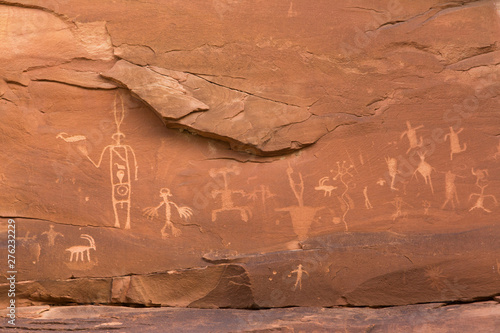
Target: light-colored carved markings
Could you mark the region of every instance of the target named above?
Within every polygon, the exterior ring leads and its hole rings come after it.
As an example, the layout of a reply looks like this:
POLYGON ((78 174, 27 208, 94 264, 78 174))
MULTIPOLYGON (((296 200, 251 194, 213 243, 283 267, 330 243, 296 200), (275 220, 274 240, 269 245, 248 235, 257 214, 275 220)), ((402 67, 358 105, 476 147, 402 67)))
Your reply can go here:
POLYGON ((402 133, 400 137, 401 140, 405 135, 406 135, 409 141, 410 146, 406 152, 407 155, 411 150, 411 149, 420 148, 423 146, 423 140, 421 136, 419 141, 417 137, 416 130, 417 130, 424 127, 423 125, 418 126, 414 128, 412 128, 411 124, 408 120, 407 122, 406 120, 407 130, 402 133))
MULTIPOLYGON (((391 182, 390 186, 391 190, 400 190, 394 187, 396 176, 400 173, 398 169, 397 159, 396 158, 386 157, 385 159, 388 169, 389 175, 391 178, 391 182)), ((385 182, 386 181, 380 180, 379 179, 378 184, 382 186, 385 182)))
POLYGON ((46 231, 42 232, 42 235, 46 235, 48 241, 48 245, 50 246, 54 246, 55 245, 55 241, 58 236, 63 237, 65 236, 61 233, 54 230, 54 225, 50 225, 49 227, 49 231, 46 231))
POLYGON ((463 148, 460 147, 460 144, 458 136, 463 130, 463 128, 460 128, 456 133, 453 128, 450 125, 449 130, 450 128, 450 133, 449 133, 444 136, 444 140, 446 141, 449 136, 450 140, 450 147, 451 151, 450 156, 450 160, 453 160, 453 154, 457 154, 463 152, 467 149, 467 146, 465 142, 463 148))
POLYGON ((272 193, 267 185, 261 185, 255 189, 251 192, 246 195, 247 198, 252 200, 253 201, 257 200, 260 197, 263 206, 266 208, 266 203, 268 198, 269 199, 276 196, 276 194, 272 193))
POLYGON ((365 186, 363 190, 363 194, 365 199, 365 205, 366 209, 372 209, 373 207, 368 197, 368 186, 365 186))
MULTIPOLYGON (((346 166, 346 160, 341 164, 337 160, 337 174, 333 178, 333 180, 339 180, 343 184, 345 188, 341 195, 341 198, 344 204, 344 210, 342 220, 345 226, 346 231, 348 231, 348 226, 346 220, 346 216, 349 211, 354 208, 354 203, 352 199, 348 193, 349 189, 349 185, 351 181, 349 178, 354 178, 350 171, 354 169, 354 165, 346 166)), ((331 172, 335 172, 332 169, 331 172)))
POLYGON ((425 200, 422 201, 422 206, 424 209, 424 215, 428 216, 429 214, 429 210, 431 206, 431 203, 429 201, 425 200))
POLYGON ((338 189, 336 188, 338 187, 325 184, 329 179, 329 178, 327 175, 319 180, 319 182, 318 186, 315 187, 315 190, 322 191, 324 191, 324 195, 325 197, 328 193, 328 196, 331 196, 333 190, 338 189))
MULTIPOLYGON (((110 179, 112 190, 111 194, 115 220, 114 226, 119 229, 121 225, 120 221, 125 219, 125 229, 130 229, 131 187, 131 172, 130 168, 131 158, 133 158, 135 175, 134 179, 138 181, 138 168, 136 156, 132 147, 128 145, 124 145, 120 142, 126 136, 119 130, 125 116, 123 101, 120 96, 121 104, 121 112, 117 112, 116 99, 114 105, 114 113, 115 123, 117 128, 116 132, 112 135, 113 144, 106 146, 103 150, 97 163, 89 156, 85 146, 78 146, 78 148, 96 168, 100 168, 105 152, 109 149, 109 157, 110 179), (120 216, 125 214, 124 218, 120 216)), ((77 142, 86 140, 85 136, 79 135, 68 137, 66 133, 61 133, 55 138, 60 138, 67 142, 77 142)))
POLYGON ((211 169, 208 174, 213 178, 220 176, 222 176, 224 181, 224 188, 219 190, 213 190, 211 193, 214 199, 220 195, 221 199, 222 207, 218 209, 212 210, 212 221, 215 222, 219 213, 227 211, 239 211, 241 218, 244 222, 247 222, 251 216, 252 212, 248 206, 235 206, 233 200, 233 194, 239 194, 244 198, 247 194, 242 190, 235 190, 229 189, 228 184, 228 174, 232 174, 239 175, 241 170, 238 166, 234 165, 234 166, 217 169, 211 169))
POLYGON ((447 171, 445 175, 445 201, 441 207, 441 209, 444 209, 447 204, 449 203, 454 210, 457 204, 459 204, 459 200, 455 184, 455 181, 456 177, 465 178, 461 176, 458 176, 450 171, 447 171))
POLYGON ((89 262, 91 261, 90 254, 90 250, 92 250, 96 251, 96 246, 93 237, 87 234, 83 234, 79 237, 86 240, 89 242, 89 245, 76 245, 65 249, 65 251, 70 252, 70 257, 69 261, 72 262, 74 257, 76 262, 80 261, 83 262, 86 253, 87 261, 89 262))
POLYGON ((26 235, 23 237, 17 237, 17 239, 24 248, 27 249, 33 260, 32 261, 33 264, 37 264, 39 262, 41 251, 41 247, 37 240, 37 235, 29 236, 30 232, 31 231, 27 231, 26 235))
POLYGON ((392 204, 396 210, 395 211, 391 216, 393 221, 401 217, 402 218, 407 218, 408 216, 408 212, 403 210, 403 207, 406 206, 413 208, 414 207, 404 201, 402 197, 398 196, 397 195, 393 201, 386 203, 388 204, 392 204))
POLYGON ((289 275, 290 278, 293 274, 296 274, 296 281, 293 288, 292 289, 294 292, 298 286, 300 291, 302 287, 302 282, 303 274, 305 274, 309 276, 309 274, 304 268, 302 264, 299 264, 295 270, 294 271, 293 269, 289 275))
POLYGON ((418 154, 420 158, 420 162, 417 168, 414 172, 412 178, 414 175, 416 179, 417 178, 416 173, 419 172, 422 176, 424 178, 425 184, 429 184, 431 189, 431 191, 434 195, 433 185, 432 184, 431 174, 434 169, 430 164, 425 161, 426 153, 421 153, 419 150, 418 154))
POLYGON ((192 216, 193 212, 191 208, 186 206, 179 206, 174 202, 169 199, 172 195, 170 189, 166 188, 162 188, 160 191, 160 197, 163 199, 158 206, 145 208, 143 211, 145 216, 149 219, 153 219, 154 217, 158 217, 158 210, 165 204, 165 224, 161 230, 161 234, 163 239, 164 239, 170 236, 166 231, 167 228, 169 228, 171 233, 175 238, 181 235, 181 230, 174 226, 172 219, 172 206, 176 209, 180 217, 187 220, 192 216))
POLYGON ((474 170, 473 166, 471 169, 471 171, 472 175, 476 176, 476 180, 475 184, 479 187, 487 183, 487 179, 486 179, 489 175, 488 170, 486 169, 478 169, 474 170))
POLYGON ((484 190, 489 185, 478 186, 480 185, 477 186, 481 189, 481 193, 474 193, 470 194, 469 199, 469 201, 475 197, 477 197, 477 200, 473 207, 469 208, 469 212, 475 209, 481 209, 485 211, 486 212, 490 213, 493 212, 489 209, 484 207, 485 201, 486 198, 490 198, 494 200, 495 205, 498 205, 498 202, 495 196, 491 194, 487 195, 484 194, 484 190))

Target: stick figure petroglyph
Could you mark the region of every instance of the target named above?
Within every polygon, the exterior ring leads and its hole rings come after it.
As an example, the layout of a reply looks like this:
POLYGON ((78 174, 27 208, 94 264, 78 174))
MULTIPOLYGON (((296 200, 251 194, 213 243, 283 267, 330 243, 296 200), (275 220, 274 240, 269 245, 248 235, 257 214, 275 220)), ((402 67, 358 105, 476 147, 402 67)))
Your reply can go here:
POLYGON ((325 197, 328 193, 328 196, 331 196, 333 190, 337 189, 337 187, 329 185, 325 185, 325 182, 329 180, 329 178, 327 175, 319 180, 319 182, 318 186, 315 187, 315 190, 322 191, 324 191, 324 195, 325 197))
POLYGON ((48 240, 48 245, 50 246, 54 246, 55 244, 55 240, 57 237, 58 236, 64 237, 64 235, 62 233, 54 231, 54 225, 50 225, 49 227, 50 227, 49 231, 46 231, 42 232, 42 235, 46 235, 48 240))
POLYGON ((488 209, 484 207, 484 199, 490 197, 494 200, 496 206, 497 204, 498 206, 498 202, 495 196, 490 194, 491 195, 484 195, 484 189, 489 185, 478 186, 481 190, 481 193, 472 193, 469 197, 469 201, 474 197, 478 197, 476 202, 474 206, 469 209, 469 212, 473 210, 474 209, 482 209, 486 212, 491 213, 491 210, 488 209))
POLYGON ((299 264, 295 270, 291 271, 290 276, 295 273, 297 274, 296 280, 295 284, 293 288, 294 292, 296 290, 297 286, 299 286, 299 290, 301 290, 302 284, 302 278, 304 273, 308 275, 309 277, 309 273, 305 270, 303 269, 303 265, 301 264, 299 264))
MULTIPOLYGON (((396 158, 386 157, 385 160, 387 164, 389 172, 389 176, 391 177, 391 182, 390 186, 391 190, 400 190, 396 188, 394 186, 396 176, 400 173, 398 169, 397 162, 396 158)), ((379 179, 379 185, 381 184, 379 179)))
POLYGON ((369 200, 367 190, 368 192, 368 186, 365 186, 363 190, 363 194, 365 199, 365 205, 366 209, 372 209, 373 207, 370 202, 369 200))
POLYGON ((251 217, 251 209, 247 206, 235 206, 233 200, 233 194, 239 194, 242 196, 246 196, 246 193, 242 190, 233 190, 228 188, 228 184, 227 175, 232 174, 239 175, 241 170, 238 166, 234 165, 235 166, 220 168, 222 169, 212 169, 208 172, 212 178, 214 178, 220 175, 223 177, 224 183, 224 189, 218 190, 213 190, 211 193, 213 198, 216 198, 220 194, 221 198, 222 207, 218 209, 212 210, 212 222, 216 221, 218 213, 226 211, 239 211, 241 218, 244 222, 248 221, 249 217, 251 217))
POLYGON ((449 136, 450 140, 450 145, 451 151, 450 156, 450 160, 453 160, 453 154, 455 154, 466 151, 467 146, 465 142, 463 148, 461 148, 458 136, 463 130, 463 128, 460 128, 456 133, 453 128, 450 125, 449 130, 450 128, 450 133, 449 133, 444 136, 444 138, 445 142, 449 136))
MULTIPOLYGON (((133 157, 135 170, 135 180, 138 180, 137 176, 138 168, 137 162, 134 150, 128 145, 122 145, 121 140, 126 136, 119 130, 125 115, 123 101, 120 96, 121 104, 121 112, 118 113, 116 105, 116 97, 114 105, 114 115, 117 131, 111 136, 115 144, 108 145, 104 148, 97 163, 91 159, 85 146, 79 146, 79 149, 96 168, 100 167, 106 150, 109 150, 110 179, 112 188, 112 201, 115 219, 115 227, 120 229, 120 219, 120 215, 125 215, 125 229, 130 229, 131 184, 130 169, 130 158, 129 153, 133 157)), ((85 140, 86 136, 81 136, 63 137, 65 133, 61 133, 56 137, 61 138, 67 142, 75 142, 85 140)))
POLYGON ((434 168, 429 164, 425 161, 426 153, 421 153, 419 150, 418 154, 420 158, 420 162, 417 168, 414 172, 412 178, 414 175, 416 179, 417 178, 416 173, 419 172, 422 176, 424 178, 425 184, 429 184, 431 189, 431 191, 434 195, 434 192, 431 177, 432 170, 434 170, 434 168))
POLYGON ((161 230, 161 234, 163 239, 167 238, 169 236, 166 231, 167 227, 170 228, 171 232, 174 237, 177 237, 181 235, 181 230, 175 227, 171 219, 172 215, 171 206, 175 207, 180 217, 187 220, 191 217, 193 213, 192 209, 186 206, 179 207, 177 204, 169 199, 172 195, 170 189, 166 188, 162 188, 160 191, 160 196, 163 200, 158 206, 154 207, 149 207, 144 209, 144 213, 149 219, 153 219, 154 217, 158 217, 158 209, 165 205, 165 212, 166 220, 165 224, 161 230))
POLYGON ((421 136, 420 138, 420 142, 417 137, 416 130, 417 130, 424 127, 423 125, 418 126, 414 128, 412 128, 411 124, 408 120, 407 122, 406 120, 407 130, 402 133, 400 137, 401 140, 405 135, 406 135, 409 141, 410 146, 406 152, 407 155, 409 153, 411 149, 417 148, 421 148, 423 145, 423 140, 421 136))
POLYGON ((455 181, 456 177, 465 178, 461 176, 458 176, 450 171, 447 171, 445 175, 445 195, 446 199, 442 206, 441 205, 441 209, 444 209, 447 204, 450 203, 452 207, 452 209, 455 209, 455 201, 458 206, 459 202, 459 201, 455 184, 455 181))
POLYGON ((79 238, 85 239, 89 242, 89 246, 83 245, 78 245, 70 247, 65 250, 66 251, 70 252, 70 262, 72 262, 73 260, 74 255, 76 254, 76 259, 75 261, 78 262, 80 257, 80 261, 84 262, 84 255, 86 252, 87 256, 87 261, 89 262, 91 261, 90 256, 90 251, 91 249, 96 250, 96 246, 93 237, 87 234, 82 234, 79 238))

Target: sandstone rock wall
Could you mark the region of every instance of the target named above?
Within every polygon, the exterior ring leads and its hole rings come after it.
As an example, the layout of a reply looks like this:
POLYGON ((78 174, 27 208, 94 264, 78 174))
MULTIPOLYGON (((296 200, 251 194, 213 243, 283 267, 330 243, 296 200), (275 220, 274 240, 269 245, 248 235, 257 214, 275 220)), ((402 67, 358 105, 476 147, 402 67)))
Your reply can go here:
MULTIPOLYGON (((7 239, 7 219, 16 220, 18 285, 18 302, 23 305, 86 303, 238 308, 346 305, 379 306, 486 299, 500 293, 500 168, 499 124, 500 5, 494 1, 389 0, 385 1, 254 1, 240 0, 186 1, 4 0, 0 2, 0 208, 2 239, 7 239)), ((2 256, 7 257, 7 242, 2 243, 2 256)), ((7 284, 2 284, 0 294, 6 295, 7 284)))

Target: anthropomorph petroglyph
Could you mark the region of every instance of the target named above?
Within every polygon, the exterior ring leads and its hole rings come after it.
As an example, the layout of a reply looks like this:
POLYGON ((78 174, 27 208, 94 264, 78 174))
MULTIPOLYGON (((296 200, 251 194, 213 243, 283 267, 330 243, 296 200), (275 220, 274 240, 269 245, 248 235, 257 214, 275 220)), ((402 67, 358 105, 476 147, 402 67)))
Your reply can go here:
POLYGON ((406 135, 409 141, 410 146, 406 152, 407 155, 409 153, 411 149, 417 148, 421 148, 423 145, 423 140, 421 136, 420 138, 420 142, 417 137, 416 130, 417 130, 424 127, 423 125, 418 126, 414 128, 412 128, 411 124, 408 120, 407 122, 406 120, 407 130, 402 133, 400 137, 401 140, 405 135, 406 135))
POLYGON ((303 265, 301 264, 299 264, 295 270, 291 271, 290 276, 294 274, 296 274, 296 280, 295 284, 293 288, 294 292, 296 290, 297 286, 299 286, 299 290, 301 290, 302 284, 302 278, 304 273, 308 275, 309 277, 309 273, 305 270, 303 269, 303 265))
POLYGON ((477 200, 474 206, 469 209, 469 212, 475 209, 482 209, 486 212, 491 213, 491 210, 484 207, 485 200, 484 199, 488 198, 492 198, 496 206, 497 204, 498 206, 498 202, 495 196, 490 194, 485 196, 484 191, 484 189, 489 185, 478 186, 481 190, 481 193, 474 193, 470 194, 469 198, 469 202, 472 198, 477 197, 477 200))
POLYGON ((365 205, 366 209, 372 209, 373 207, 370 202, 368 196, 368 186, 365 186, 363 190, 363 194, 365 199, 365 205))
POLYGON ((191 217, 193 213, 192 209, 186 206, 180 207, 174 202, 169 199, 172 195, 170 189, 166 188, 162 188, 160 191, 160 197, 163 199, 158 206, 154 207, 149 207, 144 209, 144 215, 151 219, 158 216, 158 210, 165 204, 165 224, 161 230, 161 234, 163 239, 167 238, 169 235, 166 231, 167 228, 169 228, 173 236, 177 237, 181 235, 181 230, 175 227, 172 221, 172 212, 171 207, 173 206, 177 211, 180 217, 187 220, 191 217))
MULTIPOLYGON (((454 208, 455 210, 455 206, 459 204, 459 201, 455 184, 455 178, 456 180, 457 175, 451 172, 452 171, 447 171, 445 175, 445 201, 441 207, 441 209, 444 209, 447 204, 450 203, 453 210, 454 208)), ((465 177, 458 176, 458 177, 464 178, 465 177)))
POLYGON ((79 237, 86 240, 89 242, 89 245, 78 245, 70 247, 65 250, 66 251, 70 252, 70 260, 68 261, 73 262, 73 258, 76 254, 76 258, 75 261, 78 262, 80 257, 80 261, 83 262, 84 260, 84 254, 88 255, 87 256, 87 261, 89 262, 91 261, 90 256, 90 251, 91 249, 96 250, 96 246, 93 237, 87 234, 83 234, 79 237))
POLYGON ((445 142, 449 136, 450 140, 450 147, 451 151, 450 156, 450 160, 453 160, 453 154, 457 154, 458 153, 463 152, 466 150, 467 146, 465 143, 463 148, 460 147, 460 144, 458 136, 463 130, 463 128, 460 128, 456 133, 453 128, 450 125, 449 130, 450 128, 450 133, 449 133, 444 136, 444 138, 445 142))
POLYGON ((396 210, 391 216, 394 222, 397 218, 402 217, 407 217, 408 213, 405 211, 403 211, 403 207, 406 206, 412 208, 414 207, 407 203, 400 196, 396 196, 394 200, 390 202, 388 202, 388 204, 392 204, 396 209, 396 210))
POLYGON ((429 184, 431 189, 431 191, 434 195, 433 185, 432 184, 431 174, 434 169, 430 164, 425 161, 426 153, 421 153, 419 150, 418 154, 420 158, 420 162, 417 168, 414 172, 412 178, 414 175, 416 179, 417 178, 416 173, 419 172, 422 176, 424 178, 425 184, 429 184))
POLYGON ((224 188, 220 190, 213 190, 211 193, 213 198, 216 198, 219 194, 221 198, 222 207, 218 209, 212 210, 212 222, 216 221, 218 214, 225 211, 239 211, 241 218, 244 222, 248 221, 251 214, 251 209, 247 206, 235 206, 233 200, 233 194, 240 194, 243 198, 247 194, 242 190, 233 190, 228 188, 228 174, 233 174, 238 175, 241 171, 239 167, 235 165, 230 167, 226 167, 218 169, 212 169, 208 172, 212 178, 222 176, 224 183, 224 188))
MULTIPOLYGON (((137 181, 138 166, 134 150, 128 145, 122 145, 121 140, 126 136, 119 130, 125 116, 123 101, 120 96, 121 104, 121 112, 117 112, 116 99, 114 105, 114 116, 117 129, 112 136, 114 143, 104 148, 97 163, 92 160, 84 146, 80 146, 79 149, 97 169, 100 167, 106 150, 109 150, 110 179, 112 188, 112 201, 115 219, 114 227, 120 228, 120 221, 125 220, 125 229, 130 229, 131 186, 131 171, 130 169, 131 157, 133 158, 135 179, 137 181)), ((64 138, 60 133, 58 136, 69 142, 84 140, 85 136, 75 136, 68 138, 64 138)))
POLYGON ((41 252, 41 248, 40 244, 36 241, 37 237, 36 235, 29 237, 30 231, 27 231, 26 235, 23 237, 18 237, 17 239, 24 248, 26 248, 34 260, 33 259, 32 263, 35 264, 39 262, 39 260, 41 252))
POLYGON ((55 241, 58 236, 64 237, 64 235, 62 233, 54 231, 54 225, 50 225, 49 228, 50 228, 49 231, 46 231, 42 232, 42 235, 46 235, 46 236, 48 240, 48 244, 49 246, 53 246, 55 245, 55 241))
POLYGON ((337 189, 337 187, 325 184, 329 179, 329 178, 327 175, 319 180, 319 182, 318 186, 315 187, 315 190, 322 191, 324 191, 324 195, 325 197, 328 193, 328 196, 331 196, 333 190, 337 189))
MULTIPOLYGON (((346 231, 348 231, 348 226, 345 218, 350 209, 354 209, 354 203, 348 193, 349 189, 349 185, 351 181, 349 178, 355 177, 350 173, 354 169, 354 165, 346 166, 346 160, 341 164, 337 160, 337 167, 336 174, 333 178, 333 180, 339 180, 343 184, 345 188, 341 195, 341 198, 345 205, 342 220, 345 226, 346 231)), ((332 173, 336 170, 331 170, 332 173)))
POLYGON ((481 187, 481 185, 483 185, 487 183, 486 177, 489 175, 487 169, 478 169, 474 170, 473 166, 471 169, 472 175, 476 176, 476 186, 481 187))
MULTIPOLYGON (((399 173, 397 162, 396 158, 386 157, 385 160, 387 164, 388 168, 389 175, 391 178, 391 182, 390 186, 391 190, 398 190, 398 189, 394 187, 396 177, 399 173)), ((380 181, 379 179, 379 184, 381 184, 380 181)))

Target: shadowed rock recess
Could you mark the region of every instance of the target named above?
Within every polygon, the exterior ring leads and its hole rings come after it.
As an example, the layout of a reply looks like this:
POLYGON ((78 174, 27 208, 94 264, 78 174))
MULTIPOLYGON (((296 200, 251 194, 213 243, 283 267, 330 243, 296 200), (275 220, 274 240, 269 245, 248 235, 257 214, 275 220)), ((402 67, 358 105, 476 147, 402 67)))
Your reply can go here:
MULTIPOLYGON (((208 310, 231 324, 223 329, 202 310, 150 309, 151 324, 167 325, 156 316, 164 315, 179 319, 197 315, 212 330, 286 331, 315 329, 329 331, 351 327, 356 331, 432 327, 438 332, 467 330, 449 309, 465 312, 477 326, 483 315, 485 331, 498 326, 498 304, 492 301, 500 292, 500 1, 388 0, 378 1, 282 0, 270 1, 230 0, 194 1, 0 0, 0 209, 1 257, 7 259, 9 222, 15 220, 16 305, 32 315, 20 319, 29 330, 47 318, 56 331, 74 316, 73 308, 48 308, 54 305, 115 305, 139 307, 232 308, 227 310, 208 310), (334 319, 342 312, 347 324, 313 325, 334 319), (272 309, 290 307, 344 307, 340 309, 272 309), (395 323, 377 321, 376 316, 390 316, 395 323), (445 316, 448 326, 435 322, 435 316, 445 316), (392 309, 354 309, 350 307, 396 307, 392 309), (402 319, 403 313, 412 313, 413 323, 402 319), (286 318, 280 327, 274 318, 286 318)), ((142 309, 102 308, 98 318, 110 317, 127 326, 127 310, 141 318, 142 309)), ((87 329, 107 329, 116 324, 100 319, 80 322, 87 329)), ((10 284, 4 280, 0 285, 0 306, 8 306, 10 284)))

